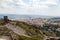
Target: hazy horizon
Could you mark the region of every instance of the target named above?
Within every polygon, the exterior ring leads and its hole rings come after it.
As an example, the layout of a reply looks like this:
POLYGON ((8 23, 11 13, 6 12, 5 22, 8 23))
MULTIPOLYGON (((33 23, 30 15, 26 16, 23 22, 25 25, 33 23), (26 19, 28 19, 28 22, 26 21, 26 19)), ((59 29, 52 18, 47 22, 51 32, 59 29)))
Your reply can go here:
POLYGON ((49 16, 53 16, 60 17, 60 0, 0 0, 0 14, 12 14, 25 15, 40 15, 49 16))
POLYGON ((15 15, 26 16, 26 15, 29 16, 41 16, 52 17, 60 17, 60 16, 56 16, 48 15, 38 15, 32 14, 34 15, 30 14, 15 14, 11 13, 13 14, 0 14, 1 15, 7 16, 10 15, 12 15, 10 16, 15 15))

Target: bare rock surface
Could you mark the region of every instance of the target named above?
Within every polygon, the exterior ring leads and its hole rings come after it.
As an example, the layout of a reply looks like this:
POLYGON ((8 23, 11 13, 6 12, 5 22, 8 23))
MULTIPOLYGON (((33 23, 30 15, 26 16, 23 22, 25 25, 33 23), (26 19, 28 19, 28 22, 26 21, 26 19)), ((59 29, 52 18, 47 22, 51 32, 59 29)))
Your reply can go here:
POLYGON ((9 24, 9 23, 5 25, 8 29, 10 29, 14 32, 19 35, 24 35, 22 36, 31 37, 27 35, 26 36, 26 31, 22 28, 15 25, 9 24))

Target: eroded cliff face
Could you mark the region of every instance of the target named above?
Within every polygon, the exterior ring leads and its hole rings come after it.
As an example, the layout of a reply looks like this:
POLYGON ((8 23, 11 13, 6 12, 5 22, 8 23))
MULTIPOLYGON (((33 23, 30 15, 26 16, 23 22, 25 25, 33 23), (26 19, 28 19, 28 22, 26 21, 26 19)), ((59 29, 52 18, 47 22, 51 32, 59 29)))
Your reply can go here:
POLYGON ((18 38, 19 36, 18 35, 13 32, 13 31, 9 29, 5 26, 4 25, 0 25, 0 38, 2 39, 11 40, 16 39, 20 39, 18 38))

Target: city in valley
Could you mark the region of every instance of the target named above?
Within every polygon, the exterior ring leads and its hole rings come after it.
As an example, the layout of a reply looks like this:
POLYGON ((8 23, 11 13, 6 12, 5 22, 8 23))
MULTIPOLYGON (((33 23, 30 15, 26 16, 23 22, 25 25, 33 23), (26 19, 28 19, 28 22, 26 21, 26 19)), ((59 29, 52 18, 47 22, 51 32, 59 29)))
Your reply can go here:
POLYGON ((17 17, 13 16, 11 16, 16 18, 9 18, 11 17, 4 15, 6 16, 2 16, 0 19, 0 40, 60 40, 60 17, 47 17, 49 18, 43 17, 45 18, 39 17, 27 17, 29 18, 23 17, 19 17, 15 16, 17 17))

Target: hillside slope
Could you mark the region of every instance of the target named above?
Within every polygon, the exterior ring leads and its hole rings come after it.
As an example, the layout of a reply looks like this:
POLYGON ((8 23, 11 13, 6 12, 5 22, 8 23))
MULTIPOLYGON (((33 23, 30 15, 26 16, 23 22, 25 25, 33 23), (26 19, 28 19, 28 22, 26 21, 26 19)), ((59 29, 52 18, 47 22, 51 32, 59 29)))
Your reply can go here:
POLYGON ((8 27, 12 29, 11 30, 17 34, 19 34, 20 39, 25 40, 42 40, 47 36, 56 37, 56 34, 52 31, 48 30, 50 31, 48 31, 44 29, 41 30, 36 28, 37 27, 35 27, 24 22, 15 21, 11 21, 12 23, 6 25, 7 27, 8 29, 8 27), (22 28, 24 30, 19 29, 22 28), (9 27, 9 25, 10 25, 10 26, 9 27), (11 25, 12 25, 12 26, 11 27, 11 25), (17 29, 17 27, 18 27, 18 28, 17 29), (28 38, 28 36, 29 36, 29 37, 28 38))

